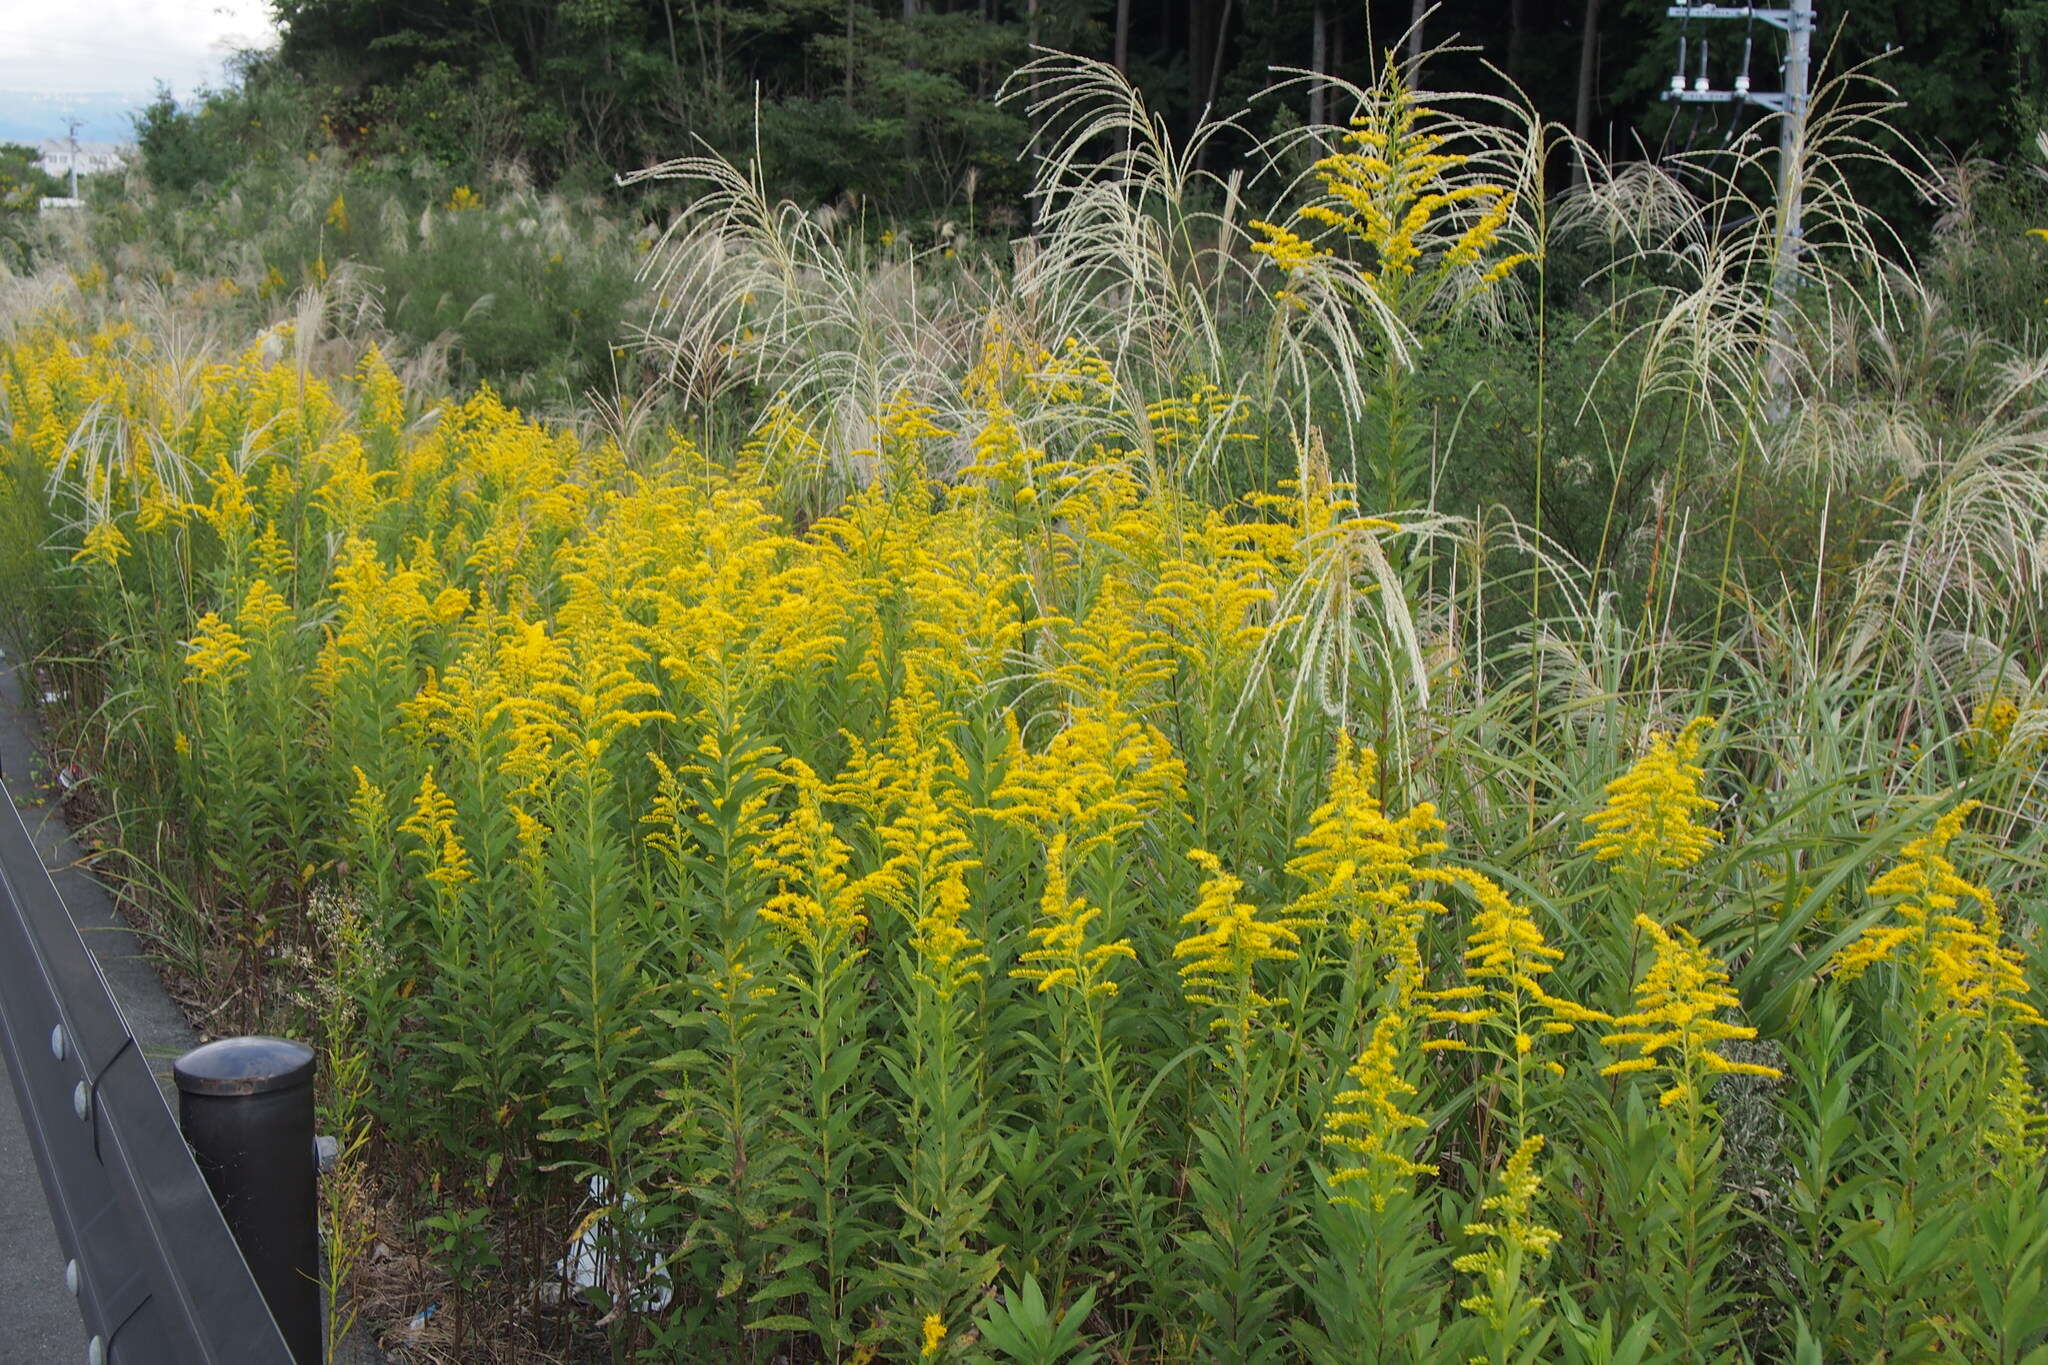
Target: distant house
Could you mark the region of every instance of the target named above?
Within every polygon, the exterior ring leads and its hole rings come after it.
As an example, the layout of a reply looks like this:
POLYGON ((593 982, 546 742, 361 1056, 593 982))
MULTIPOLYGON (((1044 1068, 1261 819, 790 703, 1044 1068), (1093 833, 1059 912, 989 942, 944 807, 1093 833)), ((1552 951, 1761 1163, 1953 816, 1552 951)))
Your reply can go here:
POLYGON ((108 142, 73 142, 68 139, 47 139, 38 144, 38 164, 43 171, 55 177, 66 178, 74 171, 81 176, 120 170, 134 152, 132 145, 108 142))

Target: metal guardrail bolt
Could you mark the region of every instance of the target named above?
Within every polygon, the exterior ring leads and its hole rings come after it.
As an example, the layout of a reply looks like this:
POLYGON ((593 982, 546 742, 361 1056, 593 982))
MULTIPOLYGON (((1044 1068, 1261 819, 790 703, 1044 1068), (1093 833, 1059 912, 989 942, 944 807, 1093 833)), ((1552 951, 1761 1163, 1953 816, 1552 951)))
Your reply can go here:
POLYGON ((179 1123, 203 1174, 298 1365, 320 1365, 324 1359, 319 1294, 316 1169, 314 1160, 314 1052, 301 1044, 272 1037, 243 1037, 220 1040, 189 1051, 172 1065, 179 1094, 179 1123))

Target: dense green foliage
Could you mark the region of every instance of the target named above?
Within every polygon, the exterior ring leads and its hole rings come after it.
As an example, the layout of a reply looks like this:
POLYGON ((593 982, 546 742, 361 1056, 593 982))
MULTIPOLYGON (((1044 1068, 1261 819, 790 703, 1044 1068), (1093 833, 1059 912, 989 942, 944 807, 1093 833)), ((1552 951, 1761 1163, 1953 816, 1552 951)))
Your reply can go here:
POLYGON ((18 144, 0 143, 0 266, 26 263, 28 241, 33 236, 40 198, 66 193, 63 184, 40 168, 36 149, 18 144))

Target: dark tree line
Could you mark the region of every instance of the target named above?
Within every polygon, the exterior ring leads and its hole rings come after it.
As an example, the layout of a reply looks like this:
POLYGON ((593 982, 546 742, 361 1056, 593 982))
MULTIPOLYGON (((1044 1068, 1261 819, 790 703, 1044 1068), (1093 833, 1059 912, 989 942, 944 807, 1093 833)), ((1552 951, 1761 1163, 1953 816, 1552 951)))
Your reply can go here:
MULTIPOLYGON (((995 102, 1004 77, 1038 44, 1111 60, 1141 87, 1154 108, 1185 128, 1205 109, 1240 110, 1284 67, 1323 71, 1364 82, 1375 59, 1404 40, 1461 45, 1431 60, 1428 86, 1506 92, 1511 81, 1543 113, 1618 155, 1721 140, 1738 114, 1675 109, 1657 98, 1672 72, 1677 28, 1661 0, 1447 0, 1425 14, 1422 0, 612 0, 275 0, 285 39, 277 62, 324 93, 332 136, 367 150, 425 154, 455 166, 517 157, 545 179, 641 165, 707 143, 731 155, 758 145, 775 186, 805 199, 858 198, 886 212, 1013 214, 1023 179, 1016 157, 1029 132, 1021 105, 995 102)), ((1821 1, 1819 50, 1838 68, 1890 51, 1877 71, 1909 101, 1900 132, 1927 152, 2011 157, 2031 144, 2048 90, 2048 0, 1821 1)), ((1245 118, 1252 133, 1321 113, 1302 89, 1290 99, 1253 102, 1245 118)), ((1757 25, 1753 73, 1760 90, 1776 85, 1779 35, 1757 25)), ((1742 43, 1739 26, 1722 26, 1715 76, 1726 85, 1742 43)))

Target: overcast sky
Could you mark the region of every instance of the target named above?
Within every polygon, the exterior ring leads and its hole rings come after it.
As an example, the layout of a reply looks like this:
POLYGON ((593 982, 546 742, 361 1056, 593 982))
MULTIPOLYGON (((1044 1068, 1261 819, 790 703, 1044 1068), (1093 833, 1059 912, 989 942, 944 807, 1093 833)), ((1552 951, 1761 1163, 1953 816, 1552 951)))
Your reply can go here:
POLYGON ((268 45, 274 37, 266 0, 0 0, 0 90, 36 96, 99 92, 147 96, 160 80, 185 97, 200 85, 219 83, 224 57, 236 48, 268 45))

